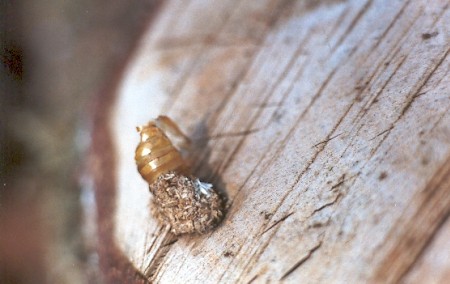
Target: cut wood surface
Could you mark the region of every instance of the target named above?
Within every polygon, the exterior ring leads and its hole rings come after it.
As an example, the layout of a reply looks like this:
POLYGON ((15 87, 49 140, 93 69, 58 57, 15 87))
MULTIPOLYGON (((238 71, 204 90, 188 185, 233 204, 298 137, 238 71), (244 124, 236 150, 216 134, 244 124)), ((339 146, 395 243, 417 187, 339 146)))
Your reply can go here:
POLYGON ((135 281, 166 283, 259 283, 283 281, 287 283, 352 283, 373 282, 442 283, 450 277, 450 235, 449 230, 450 198, 450 80, 449 72, 450 14, 448 1, 356 1, 167 1, 159 9, 117 82, 118 86, 107 95, 111 102, 99 105, 107 115, 97 117, 95 122, 92 161, 97 200, 99 256, 104 274, 113 274, 120 283, 118 259, 130 266, 136 275, 135 281), (191 156, 193 173, 227 193, 230 206, 225 219, 217 229, 205 235, 173 236, 151 216, 148 186, 136 170, 134 152, 139 139, 135 127, 165 113, 176 121, 195 143, 191 156), (111 257, 113 248, 118 258, 111 257))

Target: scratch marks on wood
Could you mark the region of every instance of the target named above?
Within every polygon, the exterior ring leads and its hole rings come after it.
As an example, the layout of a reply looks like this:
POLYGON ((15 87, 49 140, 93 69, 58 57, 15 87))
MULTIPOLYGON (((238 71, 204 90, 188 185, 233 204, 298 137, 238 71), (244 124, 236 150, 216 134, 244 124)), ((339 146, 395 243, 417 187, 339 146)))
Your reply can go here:
MULTIPOLYGON (((356 116, 353 120, 353 124, 356 126, 359 120, 360 120, 367 114, 371 107, 381 94, 388 84, 389 84, 396 73, 404 63, 406 59, 406 56, 403 56, 403 57, 385 82, 381 87, 376 93, 374 97, 368 102, 366 106, 365 106, 359 110, 356 116)), ((353 131, 353 127, 350 131, 351 132, 355 132, 355 133, 350 140, 348 144, 344 150, 341 155, 341 159, 346 154, 353 144, 353 142, 359 134, 361 130, 364 126, 364 123, 359 123, 359 125, 356 130, 357 131, 353 131)), ((374 74, 370 77, 372 77, 376 74, 374 74)))
MULTIPOLYGON (((345 179, 346 175, 347 174, 343 174, 339 179, 337 183, 333 185, 330 189, 330 191, 334 191, 337 188, 341 186, 345 182, 351 178, 347 179, 345 179)), ((332 181, 328 182, 331 183, 331 182, 332 181)))
POLYGON ((259 235, 261 236, 266 233, 266 232, 270 230, 280 223, 284 221, 288 218, 293 214, 295 213, 293 212, 292 212, 288 214, 276 221, 270 226, 259 235))
MULTIPOLYGON (((262 129, 251 129, 247 130, 238 132, 230 133, 221 133, 205 138, 211 140, 223 138, 233 137, 246 136, 250 134, 252 134, 261 130, 262 129)), ((206 139, 204 138, 199 138, 202 139, 206 139)))
MULTIPOLYGON (((398 70, 402 67, 405 62, 407 58, 407 56, 402 56, 395 68, 392 72, 388 78, 381 87, 376 93, 371 100, 368 101, 367 105, 362 108, 358 113, 356 118, 355 121, 360 119, 366 115, 369 110, 374 104, 375 100, 376 101, 386 88, 391 82, 398 70)), ((358 129, 357 134, 358 134, 362 127, 362 124, 358 129)))
MULTIPOLYGON (((227 103, 233 96, 237 94, 238 81, 236 83, 222 102, 214 113, 212 118, 210 120, 210 124, 215 124, 227 103)), ((277 21, 281 19, 280 15, 291 6, 295 2, 289 1, 282 1, 277 7, 269 20, 269 24, 268 27, 275 25, 277 21)), ((240 149, 244 142, 245 134, 244 138, 239 141, 236 146, 232 151, 230 155, 221 163, 216 171, 225 171, 233 160, 235 155, 240 149)), ((277 81, 268 93, 269 95, 265 98, 263 103, 267 103, 270 96, 286 75, 291 67, 295 62, 297 56, 294 55, 288 64, 287 68, 281 74, 277 81)), ((257 52, 254 52, 251 61, 246 65, 247 67, 243 69, 242 75, 236 78, 245 78, 249 72, 251 72, 257 52)), ((250 129, 254 124, 257 120, 262 112, 262 109, 260 109, 247 125, 247 130, 243 131, 250 131, 250 129)), ((298 52, 301 52, 301 45, 298 50, 298 52)))
POLYGON ((422 92, 417 94, 416 93, 415 98, 422 96, 426 94, 426 92, 422 92))
POLYGON ((332 186, 331 187, 329 191, 338 191, 336 190, 346 182, 351 180, 354 179, 360 175, 360 172, 355 173, 357 174, 351 176, 347 178, 346 179, 346 174, 343 174, 339 179, 337 183, 332 186))
POLYGON ((393 128, 393 126, 392 126, 387 129, 379 133, 372 138, 368 140, 371 141, 384 134, 392 130, 393 128))
POLYGON ((390 132, 395 126, 404 116, 405 114, 409 109, 417 97, 417 93, 419 95, 423 88, 428 82, 434 73, 444 61, 446 57, 447 57, 450 50, 450 49, 447 49, 447 50, 442 57, 424 77, 422 81, 417 84, 417 86, 408 100, 395 121, 392 122, 391 126, 387 131, 388 134, 384 136, 381 140, 371 152, 371 154, 368 160, 367 161, 371 159, 378 150, 383 143, 387 138, 388 137, 390 132))
POLYGON ((344 133, 340 133, 336 135, 326 139, 326 140, 320 142, 314 145, 313 148, 318 146, 322 144, 325 144, 334 139, 338 137, 344 133))
POLYGON ((342 193, 338 193, 335 198, 331 201, 327 203, 324 204, 318 208, 317 208, 311 213, 310 217, 314 215, 315 213, 319 212, 324 209, 334 204, 342 197, 342 193))
MULTIPOLYGON (((190 70, 191 71, 196 69, 202 62, 199 58, 203 56, 207 47, 206 43, 202 43, 201 48, 195 53, 196 60, 192 60, 188 69, 188 71, 183 74, 176 83, 174 89, 172 92, 173 99, 166 101, 162 109, 161 113, 168 113, 175 104, 174 103, 178 98, 181 94, 184 87, 186 86, 191 74, 190 70)), ((237 5, 228 11, 224 11, 225 15, 222 22, 222 25, 219 25, 218 29, 212 33, 215 36, 210 36, 208 41, 214 44, 219 34, 221 34, 226 25, 230 19, 232 15, 237 9, 239 6, 239 2, 237 5)))
MULTIPOLYGON (((378 62, 378 63, 370 75, 367 76, 364 80, 365 82, 361 84, 363 87, 357 89, 358 93, 354 100, 362 100, 361 95, 368 87, 370 91, 370 83, 375 81, 374 79, 377 74, 379 74, 380 69, 384 66, 385 67, 389 66, 389 64, 397 55, 400 50, 400 44, 414 24, 419 16, 418 12, 411 24, 408 27, 407 31, 403 33, 401 37, 397 39, 396 43, 390 48, 391 52, 386 53, 378 62)), ((366 55, 363 61, 367 61, 374 52, 379 45, 384 39, 388 33, 403 13, 405 9, 408 5, 410 1, 406 1, 397 14, 393 18, 393 19, 374 45, 366 55)), ((377 101, 378 93, 372 101, 373 102, 377 101)), ((358 119, 359 115, 362 111, 361 109, 356 117, 358 119)))
POLYGON ((410 1, 411 0, 409 0, 405 2, 402 7, 396 14, 393 18, 393 19, 388 26, 383 32, 381 36, 379 37, 378 38, 376 43, 372 48, 372 50, 375 50, 384 39, 387 34, 398 20, 399 20, 404 12, 405 8, 409 5, 410 1))
MULTIPOLYGON (((292 138, 293 134, 295 130, 295 125, 299 125, 298 124, 308 112, 317 99, 321 96, 324 90, 331 80, 336 72, 339 68, 338 64, 329 74, 307 106, 303 112, 297 117, 296 122, 293 127, 289 130, 288 134, 284 137, 276 151, 276 155, 272 156, 272 160, 276 158, 278 153, 282 151, 290 138, 292 138)), ((289 195, 294 192, 297 185, 303 176, 309 169, 316 160, 318 156, 322 153, 326 145, 321 144, 314 154, 311 159, 304 168, 297 176, 292 184, 290 188, 280 199, 275 210, 276 211, 282 206, 289 195)), ((252 257, 251 261, 248 261, 246 266, 244 267, 243 271, 250 271, 252 266, 268 246, 270 241, 276 233, 275 230, 269 238, 252 257)), ((334 134, 336 130, 348 113, 351 108, 353 104, 351 104, 344 113, 341 117, 336 123, 332 129, 328 137, 330 137, 334 134)), ((271 226, 269 229, 264 231, 261 235, 273 228, 276 230, 276 226, 271 226)), ((263 171, 263 172, 267 170, 267 166, 263 171)), ((338 200, 336 199, 334 202, 338 200)))
POLYGON ((171 234, 172 233, 167 233, 167 235, 163 237, 163 239, 161 245, 157 247, 156 251, 151 261, 148 266, 145 270, 145 275, 150 279, 153 281, 156 276, 156 275, 160 268, 163 261, 171 246, 177 242, 178 240, 175 235, 171 234))
POLYGON ((345 38, 349 35, 356 25, 356 24, 362 17, 365 14, 372 4, 372 0, 370 0, 366 2, 366 3, 363 7, 358 13, 355 17, 342 35, 333 47, 331 52, 330 53, 330 54, 334 53, 335 49, 339 46, 341 45, 345 38))
POLYGON ((174 240, 170 240, 166 243, 162 245, 162 247, 166 247, 170 246, 174 244, 179 240, 177 239, 172 239, 174 240))
POLYGON ((410 107, 415 99, 419 96, 418 95, 434 73, 444 61, 448 54, 450 49, 447 49, 447 50, 439 61, 435 64, 434 65, 430 72, 426 75, 424 80, 419 85, 416 92, 415 93, 412 97, 406 104, 402 111, 398 120, 400 120, 410 107))
POLYGON ((343 184, 345 184, 343 183, 347 180, 342 180, 340 181, 336 184, 331 187, 330 190, 331 191, 335 190, 337 188, 343 184))
MULTIPOLYGON (((301 114, 299 114, 285 136, 281 141, 277 141, 277 146, 275 151, 272 151, 272 156, 270 162, 266 163, 260 171, 263 175, 268 170, 269 166, 279 155, 284 149, 289 140, 293 137, 296 127, 299 123, 307 114, 315 103, 322 95, 324 91, 329 85, 329 84, 338 70, 342 65, 338 64, 330 71, 318 89, 314 94, 301 114)), ((280 198, 275 211, 277 211, 289 195, 293 192, 295 187, 303 175, 307 172, 309 168, 314 162, 318 155, 324 150, 325 146, 321 143, 312 158, 303 170, 298 174, 289 191, 280 198)), ((251 267, 256 263, 256 261, 265 250, 276 231, 277 225, 279 222, 277 222, 260 234, 260 236, 271 230, 275 231, 264 244, 262 244, 255 254, 249 258, 241 272, 251 271, 251 267)), ((342 121, 342 119, 340 119, 332 130, 328 136, 329 137, 334 134, 337 127, 342 121)), ((255 169, 259 167, 260 163, 263 159, 263 156, 255 166, 255 169)), ((244 183, 244 184, 255 171, 253 170, 244 183)), ((283 99, 288 96, 288 92, 283 94, 283 99)), ((286 220, 290 215, 288 216, 280 221, 280 222, 286 220)), ((238 192, 243 188, 243 186, 241 186, 238 192)), ((296 76, 300 74, 299 70, 296 76)), ((220 276, 224 277, 225 273, 220 276)), ((236 149, 232 155, 238 150, 236 149)), ((254 183, 258 183, 259 179, 254 183)), ((345 114, 348 113, 349 108, 345 114)), ((240 249, 242 249, 241 245, 240 249)))
MULTIPOLYGON (((415 15, 405 31, 401 35, 392 46, 389 51, 381 58, 372 73, 368 76, 366 80, 365 87, 359 91, 359 94, 357 98, 361 95, 363 91, 367 89, 371 82, 375 82, 376 75, 379 74, 380 68, 384 67, 389 66, 389 63, 394 61, 401 50, 402 45, 401 44, 410 33, 410 32, 420 15, 420 10, 415 15)), ((389 77, 382 86, 371 99, 369 99, 365 106, 361 108, 353 121, 355 125, 357 121, 364 117, 367 112, 375 102, 377 102, 379 97, 390 82, 393 77, 397 72, 406 60, 407 56, 403 55, 389 77)), ((404 3, 404 4, 400 10, 393 19, 389 25, 367 55, 364 60, 368 59, 382 41, 389 31, 397 21, 404 12, 405 8, 408 6, 410 1, 409 1, 404 3)), ((361 129, 361 125, 356 132, 357 135, 361 129)), ((350 142, 354 141, 352 139, 350 142)))
POLYGON ((321 247, 322 243, 322 241, 319 242, 319 243, 308 251, 308 253, 299 260, 286 272, 283 275, 280 279, 281 280, 283 280, 291 274, 296 270, 309 259, 311 258, 315 251, 316 251, 321 247))
POLYGON ((259 275, 256 275, 250 279, 247 283, 247 284, 251 284, 252 283, 257 279, 259 275))

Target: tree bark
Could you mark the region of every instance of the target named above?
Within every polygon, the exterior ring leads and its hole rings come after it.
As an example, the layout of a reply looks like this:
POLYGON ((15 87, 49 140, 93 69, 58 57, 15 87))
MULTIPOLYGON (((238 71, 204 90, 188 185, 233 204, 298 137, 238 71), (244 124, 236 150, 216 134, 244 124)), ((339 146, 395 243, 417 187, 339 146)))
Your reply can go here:
POLYGON ((443 283, 450 275, 449 241, 450 185, 450 114, 449 38, 450 14, 447 1, 266 1, 169 1, 162 6, 154 20, 148 27, 114 88, 101 95, 95 118, 91 167, 96 189, 99 255, 104 274, 119 282, 132 274, 131 281, 169 283, 259 283, 283 281, 287 283, 353 283, 370 282, 443 283), (173 236, 151 216, 149 206, 151 194, 135 168, 134 151, 139 139, 134 127, 142 124, 164 113, 174 119, 193 141, 194 147, 190 155, 194 174, 225 192, 228 198, 229 208, 225 219, 217 229, 205 235, 173 236))

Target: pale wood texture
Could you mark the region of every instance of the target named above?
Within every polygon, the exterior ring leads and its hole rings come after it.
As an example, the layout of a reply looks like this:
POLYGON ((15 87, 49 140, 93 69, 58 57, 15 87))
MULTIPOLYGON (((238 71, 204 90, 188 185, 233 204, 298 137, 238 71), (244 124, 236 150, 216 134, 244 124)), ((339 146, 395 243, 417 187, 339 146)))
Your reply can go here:
POLYGON ((284 281, 288 283, 343 283, 380 282, 443 283, 450 273, 448 216, 450 211, 450 109, 449 42, 450 12, 447 1, 266 1, 167 1, 148 28, 120 80, 109 120, 115 159, 115 199, 113 240, 122 254, 149 280, 162 283, 259 283, 284 281), (158 225, 150 213, 148 187, 138 174, 133 160, 138 138, 135 128, 160 114, 166 114, 175 119, 197 146, 192 155, 195 173, 226 191, 230 202, 230 209, 222 225, 207 235, 174 237, 158 225))

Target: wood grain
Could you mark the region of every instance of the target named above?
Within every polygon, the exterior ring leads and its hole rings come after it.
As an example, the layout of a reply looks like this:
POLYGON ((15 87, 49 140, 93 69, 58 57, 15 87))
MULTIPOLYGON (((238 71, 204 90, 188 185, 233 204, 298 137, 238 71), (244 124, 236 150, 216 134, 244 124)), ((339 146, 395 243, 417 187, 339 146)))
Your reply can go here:
MULTIPOLYGON (((429 253, 448 246, 448 241, 439 236, 450 212, 450 114, 449 38, 450 14, 447 1, 268 1, 168 1, 144 34, 116 89, 106 125, 112 142, 113 171, 107 173, 115 182, 108 187, 115 192, 110 220, 114 224, 111 237, 121 254, 149 281, 163 283, 257 283, 274 282, 299 283, 412 282, 416 279, 441 281, 432 274, 448 275, 448 257, 438 266, 426 264, 433 260, 429 253), (207 235, 174 237, 164 228, 160 228, 150 213, 148 188, 137 172, 133 158, 138 139, 135 127, 159 115, 167 114, 180 124, 196 145, 191 155, 192 167, 197 175, 225 191, 229 199, 230 208, 222 225, 207 235)), ((105 154, 95 153, 96 160, 106 159, 105 154)))

